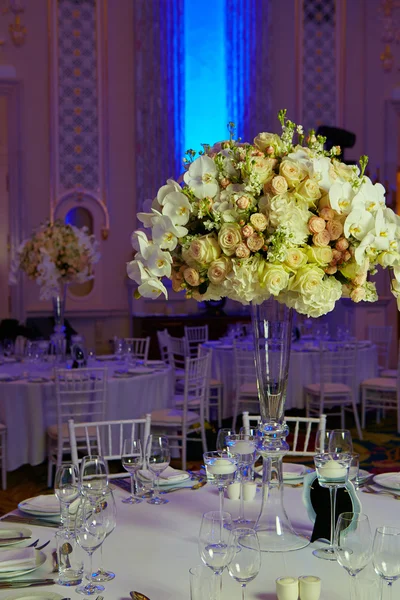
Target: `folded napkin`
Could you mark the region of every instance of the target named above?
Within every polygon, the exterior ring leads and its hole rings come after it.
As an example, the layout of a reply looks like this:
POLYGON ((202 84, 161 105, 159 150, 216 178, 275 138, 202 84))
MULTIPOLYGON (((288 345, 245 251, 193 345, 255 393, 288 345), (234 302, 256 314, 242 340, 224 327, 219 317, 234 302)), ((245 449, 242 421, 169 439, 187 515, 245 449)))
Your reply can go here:
MULTIPOLYGON (((168 466, 160 475, 160 479, 169 480, 167 481, 175 482, 182 481, 188 478, 188 474, 186 472, 172 468, 172 467, 168 466)), ((139 473, 143 478, 151 480, 155 478, 151 471, 147 470, 140 470, 139 473)))
POLYGON ((0 572, 21 571, 36 567, 36 561, 35 548, 19 548, 21 549, 5 550, 0 551, 0 572))
POLYGON ((38 512, 49 513, 60 513, 60 503, 54 494, 52 495, 41 495, 21 503, 21 507, 34 510, 38 512))
MULTIPOLYGON (((331 528, 330 517, 331 513, 330 502, 330 494, 329 489, 321 487, 318 482, 316 475, 315 479, 311 482, 310 499, 313 508, 316 514, 313 531, 310 541, 313 542, 318 539, 323 538, 330 540, 331 536, 331 528)), ((356 510, 353 505, 353 501, 348 489, 344 488, 338 488, 337 492, 335 518, 335 527, 339 514, 346 512, 352 512, 356 510)))

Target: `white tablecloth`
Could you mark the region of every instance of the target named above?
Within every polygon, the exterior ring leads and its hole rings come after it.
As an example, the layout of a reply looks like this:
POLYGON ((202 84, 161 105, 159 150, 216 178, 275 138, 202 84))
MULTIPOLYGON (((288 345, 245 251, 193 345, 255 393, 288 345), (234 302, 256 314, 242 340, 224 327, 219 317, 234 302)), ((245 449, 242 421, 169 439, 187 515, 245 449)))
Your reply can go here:
MULTIPOLYGON (((319 354, 318 349, 308 350, 305 344, 293 343, 290 361, 287 394, 286 409, 297 408, 304 409, 303 386, 310 383, 319 382, 319 354)), ((235 394, 235 381, 233 347, 228 344, 220 344, 213 342, 207 342, 213 349, 213 377, 221 377, 223 384, 223 418, 232 417, 235 394)), ((359 346, 357 357, 357 381, 359 385, 364 379, 377 376, 377 354, 376 347, 365 342, 365 346, 359 346)))
MULTIPOLYGON (((197 491, 185 489, 168 495, 169 503, 165 505, 155 506, 143 502, 137 505, 123 505, 120 500, 128 494, 119 490, 115 492, 118 513, 116 529, 104 543, 103 549, 104 567, 117 573, 115 579, 105 583, 106 590, 102 594, 106 600, 128 600, 130 590, 143 592, 152 600, 189 600, 189 568, 201 563, 197 542, 202 513, 212 510, 218 510, 218 498, 216 488, 209 485, 197 491)), ((318 559, 312 555, 312 549, 320 545, 316 543, 298 551, 285 553, 263 553, 260 574, 248 585, 247 600, 275 600, 275 579, 280 576, 316 575, 322 578, 322 589, 321 600, 344 600, 349 598, 349 575, 336 562, 318 559)), ((400 527, 399 502, 389 497, 368 495, 360 492, 363 509, 369 516, 373 533, 379 524, 400 527)), ((311 525, 301 500, 302 488, 285 488, 285 506, 293 524, 311 530, 311 525)), ((224 570, 222 600, 240 599, 240 586, 224 570)), ((45 551, 49 558, 40 569, 32 573, 31 577, 49 577, 52 568, 51 551, 55 546, 52 542, 45 551)), ((73 589, 56 586, 34 589, 58 592, 63 597, 79 598, 73 589)), ((33 530, 33 537, 45 541, 54 535, 53 529, 28 526, 33 530)), ((245 504, 246 515, 250 517, 258 513, 261 499, 259 493, 255 501, 245 504)), ((226 500, 225 507, 234 517, 238 515, 239 502, 226 500)), ((400 582, 395 582, 393 592, 393 599, 400 596, 400 582)), ((0 591, 0 600, 4 600, 12 591, 0 591)), ((361 576, 372 575, 372 567, 368 566, 361 576)), ((100 555, 98 550, 94 555, 94 568, 100 555)))
MULTIPOLYGON (((7 458, 8 470, 13 470, 25 464, 38 465, 46 459, 46 428, 55 422, 55 387, 52 381, 44 383, 33 383, 25 379, 13 382, 0 382, 0 421, 7 426, 7 458)), ((114 361, 96 363, 96 367, 106 365, 109 371, 106 419, 125 419, 141 417, 147 412, 173 405, 173 391, 174 383, 172 371, 170 368, 144 375, 137 375, 127 378, 117 378, 112 376, 114 369, 119 368, 114 361)), ((0 366, 0 374, 22 374, 26 368, 23 363, 11 363, 0 366)), ((51 373, 42 373, 48 377, 51 373)))

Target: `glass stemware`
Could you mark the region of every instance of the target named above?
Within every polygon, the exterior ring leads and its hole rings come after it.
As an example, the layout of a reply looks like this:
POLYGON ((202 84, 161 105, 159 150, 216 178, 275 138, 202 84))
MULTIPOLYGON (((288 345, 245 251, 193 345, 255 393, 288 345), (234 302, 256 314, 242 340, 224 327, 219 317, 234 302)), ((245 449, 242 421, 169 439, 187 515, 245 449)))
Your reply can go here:
POLYGON ((351 433, 349 430, 343 429, 332 429, 329 436, 329 441, 327 451, 334 453, 342 453, 353 454, 353 445, 351 433))
POLYGON ((131 438, 128 438, 123 440, 123 445, 121 457, 122 467, 129 473, 131 481, 131 496, 121 501, 124 503, 135 504, 142 502, 142 499, 137 497, 137 484, 136 475, 137 471, 143 467, 143 455, 142 446, 140 440, 136 440, 131 438))
POLYGON ((340 487, 345 487, 348 480, 349 469, 351 461, 351 454, 329 453, 324 453, 314 456, 314 461, 319 485, 324 488, 328 488, 330 493, 331 517, 331 527, 330 546, 327 548, 319 548, 313 551, 313 554, 319 558, 330 560, 336 560, 334 548, 335 519, 336 511, 336 501, 337 489, 340 487))
POLYGON ((315 440, 315 452, 318 454, 324 453, 329 451, 329 441, 330 433, 332 433, 328 430, 323 430, 319 429, 316 433, 315 440))
POLYGON ((75 528, 75 535, 77 542, 85 552, 87 552, 90 560, 89 565, 89 570, 87 576, 89 583, 76 588, 76 592, 85 595, 93 595, 104 590, 104 586, 96 584, 93 580, 92 557, 96 549, 100 547, 104 540, 106 535, 106 519, 101 507, 102 498, 99 498, 95 501, 87 496, 82 496, 76 515, 75 528))
POLYGON ((339 515, 335 531, 334 544, 334 548, 337 561, 347 571, 351 577, 350 582, 350 596, 351 600, 357 600, 357 574, 365 568, 372 558, 372 535, 369 520, 366 514, 354 512, 347 512, 339 515))
POLYGON ((159 482, 160 474, 170 465, 170 451, 168 438, 165 436, 149 435, 146 446, 146 459, 148 468, 155 477, 154 495, 146 502, 158 505, 170 502, 165 498, 160 496, 159 482))
POLYGON ((224 507, 224 490, 227 485, 233 482, 237 470, 238 456, 235 454, 230 453, 229 455, 219 451, 211 451, 203 454, 203 456, 207 477, 207 481, 215 485, 217 485, 219 493, 220 513, 222 516, 224 507))
MULTIPOLYGON (((400 529, 384 526, 376 528, 373 544, 373 564, 375 571, 389 587, 389 598, 392 599, 392 588, 393 582, 397 580, 400 576, 400 529)), ((381 588, 381 600, 383 597, 383 585, 381 588)))
POLYGON ((84 456, 81 465, 80 476, 82 493, 95 499, 97 496, 101 496, 108 487, 108 476, 106 464, 104 458, 98 455, 84 456))
POLYGON ((228 564, 228 571, 232 578, 239 582, 242 588, 242 600, 245 600, 245 593, 246 585, 254 579, 259 573, 261 565, 261 555, 259 542, 257 534, 254 529, 243 527, 239 527, 232 530, 232 538, 230 542, 232 547, 230 560, 228 564))
POLYGON ((203 514, 198 543, 199 551, 202 562, 212 570, 218 579, 216 588, 219 593, 216 600, 219 599, 222 587, 222 572, 227 565, 231 557, 230 530, 232 526, 232 519, 230 513, 225 512, 221 513, 218 511, 212 511, 203 514))
POLYGON ((221 452, 226 452, 227 450, 226 438, 231 435, 235 435, 236 433, 235 431, 229 428, 220 428, 217 435, 216 446, 216 450, 220 451, 221 452))
POLYGON ((233 520, 234 524, 249 524, 251 521, 246 520, 244 514, 244 482, 248 473, 248 469, 252 467, 256 459, 257 454, 256 449, 256 437, 246 433, 241 433, 236 435, 230 435, 226 437, 226 443, 228 447, 228 455, 232 450, 238 458, 238 469, 240 480, 240 508, 239 517, 233 520))
POLYGON ((61 522, 62 528, 69 530, 70 528, 70 514, 69 510, 70 506, 78 497, 80 493, 80 486, 79 471, 77 466, 71 463, 64 463, 58 467, 55 476, 54 491, 56 496, 60 502, 61 522))
MULTIPOLYGON (((99 500, 98 505, 99 512, 101 511, 105 524, 106 538, 113 532, 116 526, 116 519, 117 511, 114 496, 111 489, 108 489, 99 500)), ((103 543, 100 547, 100 567, 93 575, 93 581, 100 582, 108 581, 114 579, 115 575, 113 572, 105 570, 103 567, 103 543)))

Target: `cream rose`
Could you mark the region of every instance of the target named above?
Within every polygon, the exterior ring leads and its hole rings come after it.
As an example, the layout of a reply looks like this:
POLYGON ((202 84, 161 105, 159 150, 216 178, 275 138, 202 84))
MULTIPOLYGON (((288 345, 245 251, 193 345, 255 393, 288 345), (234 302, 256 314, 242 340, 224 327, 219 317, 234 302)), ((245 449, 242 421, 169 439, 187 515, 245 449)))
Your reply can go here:
POLYGON ((195 269, 191 267, 187 267, 183 272, 183 276, 186 282, 191 286, 195 287, 199 285, 200 281, 200 277, 199 272, 195 269))
POLYGON ((305 253, 299 248, 292 248, 287 250, 286 258, 284 263, 291 269, 297 269, 303 266, 307 263, 307 257, 305 253))
POLYGON ((326 226, 325 220, 319 217, 315 216, 312 216, 308 222, 308 227, 311 233, 315 234, 324 231, 326 226))
POLYGON ((248 247, 251 251, 256 252, 262 248, 264 244, 264 237, 257 233, 255 233, 246 239, 246 243, 248 247))
POLYGON ((307 255, 309 263, 315 263, 319 266, 323 266, 324 267, 330 263, 333 257, 332 249, 328 246, 322 247, 310 246, 307 250, 307 255))
POLYGON ((255 157, 253 164, 252 165, 252 171, 258 175, 261 184, 263 184, 271 178, 273 171, 272 163, 271 159, 266 158, 262 156, 255 157))
POLYGON ((282 142, 279 135, 265 132, 262 133, 258 134, 256 138, 254 138, 254 145, 261 150, 265 151, 268 147, 272 147, 277 154, 282 146, 282 142))
POLYGON ((261 263, 258 272, 260 287, 266 288, 269 294, 276 296, 287 287, 289 280, 289 275, 285 269, 282 266, 265 263, 261 263))
POLYGON ((288 189, 288 185, 286 180, 283 176, 279 175, 278 175, 274 177, 273 178, 271 182, 271 192, 276 195, 280 195, 285 193, 288 189))
POLYGON ((289 159, 285 159, 281 161, 279 172, 281 176, 285 177, 289 185, 293 187, 298 185, 305 176, 305 173, 298 162, 289 159))
POLYGON ((235 253, 236 257, 241 258, 246 258, 250 256, 250 250, 246 244, 244 243, 240 243, 236 248, 235 253))
POLYGON ((254 230, 252 226, 248 224, 242 228, 242 233, 243 237, 247 238, 251 236, 254 232, 254 230))
POLYGON ((311 179, 307 179, 303 181, 297 189, 297 193, 310 202, 308 203, 313 203, 318 200, 321 196, 321 192, 317 182, 311 179))
POLYGON ((218 242, 220 247, 225 255, 230 256, 234 254, 237 245, 242 242, 241 229, 240 225, 236 223, 224 223, 221 228, 218 234, 218 242))
POLYGON ((318 247, 326 246, 328 245, 330 240, 330 236, 326 229, 322 231, 313 235, 313 242, 315 246, 320 246, 318 247))
POLYGON ((290 287, 291 291, 296 291, 303 295, 310 296, 314 294, 321 283, 325 272, 317 266, 308 264, 298 270, 295 277, 292 281, 290 287))
POLYGON ((343 226, 341 222, 336 220, 328 220, 326 224, 326 229, 328 232, 330 236, 330 240, 336 240, 342 235, 343 231, 343 226))
POLYGON ((218 241, 213 234, 208 234, 210 235, 203 236, 193 240, 190 245, 188 252, 189 257, 196 261, 198 263, 202 265, 206 265, 210 263, 219 257, 221 253, 221 249, 219 245, 218 241))
POLYGON ((361 286, 357 286, 351 291, 350 296, 351 300, 356 303, 357 303, 365 299, 366 294, 366 290, 362 287, 361 286))
POLYGON ((221 284, 225 279, 227 275, 230 271, 232 266, 231 260, 224 256, 222 256, 210 264, 207 275, 209 279, 212 284, 217 285, 221 284))
POLYGON ((252 225, 256 231, 264 231, 268 225, 268 221, 265 215, 261 213, 253 213, 250 218, 250 221, 252 225))

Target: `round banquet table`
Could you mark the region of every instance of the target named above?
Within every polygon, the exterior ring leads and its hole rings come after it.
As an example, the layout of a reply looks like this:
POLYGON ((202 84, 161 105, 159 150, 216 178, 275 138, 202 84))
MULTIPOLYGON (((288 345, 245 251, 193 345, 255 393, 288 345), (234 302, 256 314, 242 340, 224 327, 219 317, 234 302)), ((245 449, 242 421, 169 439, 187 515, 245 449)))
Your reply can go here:
MULTIPOLYGON (((303 385, 319 382, 319 351, 317 343, 309 342, 298 342, 292 343, 287 390, 286 409, 296 408, 300 409, 304 408, 303 385)), ((222 380, 223 386, 223 418, 227 418, 233 415, 233 410, 236 386, 234 368, 233 346, 225 342, 211 341, 203 345, 213 348, 213 355, 212 376, 222 380)), ((377 350, 375 346, 366 341, 358 343, 356 375, 358 385, 365 379, 378 376, 378 368, 377 350)))
MULTIPOLYGON (((134 590, 145 594, 152 600, 187 600, 189 596, 189 568, 201 563, 197 543, 202 514, 210 510, 218 510, 218 497, 216 488, 209 484, 198 490, 183 489, 168 495, 169 504, 154 506, 145 502, 135 505, 122 504, 121 500, 128 494, 119 489, 114 490, 117 507, 117 527, 104 543, 103 549, 104 567, 117 573, 115 579, 105 583, 105 591, 101 595, 110 600, 129 600, 129 591, 134 590)), ((321 600, 343 600, 349 597, 349 575, 336 562, 318 559, 312 555, 312 549, 321 545, 314 543, 299 551, 283 553, 262 553, 261 571, 255 580, 248 585, 246 599, 251 600, 275 600, 275 578, 282 576, 316 575, 322 579, 321 600)), ((372 533, 379 524, 400 527, 400 521, 397 501, 387 496, 369 495, 359 492, 363 510, 370 518, 372 533)), ((285 487, 285 505, 293 525, 311 532, 311 525, 301 500, 302 488, 285 487)), ((39 537, 41 542, 53 539, 45 551, 48 558, 44 565, 27 577, 49 577, 52 569, 51 553, 54 548, 54 529, 29 525, 34 539, 39 537)), ((240 586, 224 570, 222 600, 235 600, 241 597, 240 586)), ((82 598, 71 588, 55 585, 34 590, 59 593, 61 597, 82 598)), ((255 501, 245 503, 246 516, 253 517, 258 514, 262 494, 257 494, 255 501)), ((239 502, 226 499, 225 508, 234 517, 238 515, 239 502)), ((359 577, 374 577, 372 566, 368 565, 359 577)), ((395 582, 392 597, 397 598, 400 592, 400 582, 395 582)), ((0 600, 4 600, 8 595, 17 592, 0 590, 0 600)), ((99 558, 99 550, 94 555, 94 569, 99 558)))
MULTIPOLYGON (((46 428, 56 422, 56 410, 55 387, 51 377, 51 372, 40 372, 41 376, 48 377, 50 381, 40 382, 31 381, 26 377, 27 366, 22 362, 8 362, 0 367, 0 421, 7 426, 7 470, 12 471, 25 464, 38 465, 46 459, 46 428), (1 380, 6 375, 24 377, 15 381, 7 381, 1 380)), ((113 375, 118 366, 116 361, 97 361, 93 368, 107 366, 109 378, 107 396, 106 419, 129 419, 142 417, 145 413, 173 405, 174 376, 170 367, 147 374, 137 374, 130 377, 118 377, 113 375)))

